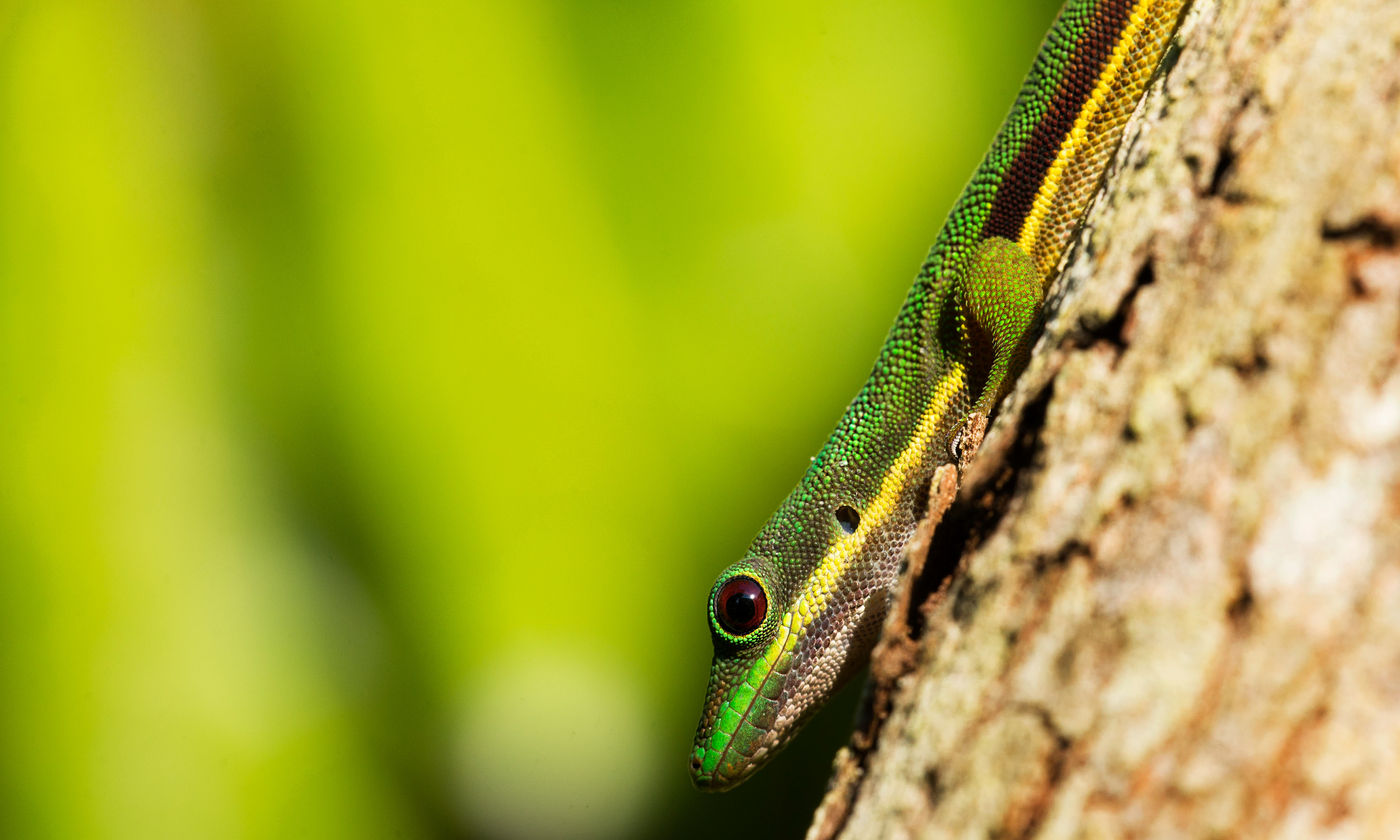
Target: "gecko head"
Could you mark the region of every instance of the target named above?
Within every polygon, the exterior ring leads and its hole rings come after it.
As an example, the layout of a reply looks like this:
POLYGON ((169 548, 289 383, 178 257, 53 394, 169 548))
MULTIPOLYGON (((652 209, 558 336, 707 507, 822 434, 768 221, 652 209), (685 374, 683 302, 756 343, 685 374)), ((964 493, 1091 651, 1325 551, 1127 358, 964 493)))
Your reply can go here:
POLYGON ((844 571, 827 562, 802 575, 799 564, 774 562, 753 556, 722 571, 709 594, 708 618, 715 649, 708 689, 690 761, 691 779, 700 790, 723 791, 738 785, 775 756, 839 686, 863 665, 877 635, 889 597, 855 562, 844 571))

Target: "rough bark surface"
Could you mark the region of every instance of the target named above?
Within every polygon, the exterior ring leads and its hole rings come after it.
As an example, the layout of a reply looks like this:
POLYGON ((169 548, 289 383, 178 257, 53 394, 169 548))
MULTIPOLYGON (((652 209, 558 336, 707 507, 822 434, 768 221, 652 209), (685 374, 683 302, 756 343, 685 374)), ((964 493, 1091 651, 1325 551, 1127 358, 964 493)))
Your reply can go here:
POLYGON ((1151 836, 1390 837, 1400 832, 1400 115, 1400 1, 1388 0, 1199 0, 1183 24, 1177 59, 1147 99, 1049 304, 1050 320, 1030 368, 993 424, 958 493, 933 492, 938 529, 914 542, 928 560, 893 616, 873 670, 867 724, 844 752, 809 837, 1151 836))

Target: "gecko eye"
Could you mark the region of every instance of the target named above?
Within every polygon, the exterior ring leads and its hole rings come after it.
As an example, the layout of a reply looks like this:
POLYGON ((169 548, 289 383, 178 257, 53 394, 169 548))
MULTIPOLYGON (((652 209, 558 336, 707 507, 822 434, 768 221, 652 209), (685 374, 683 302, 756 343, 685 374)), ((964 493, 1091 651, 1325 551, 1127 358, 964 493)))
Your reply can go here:
POLYGON ((725 583, 715 596, 714 613, 721 627, 734 636, 743 637, 753 632, 763 623, 767 612, 767 597, 761 585, 751 577, 737 576, 725 583))
POLYGON ((850 535, 855 533, 859 526, 860 520, 859 514, 854 508, 844 505, 837 508, 834 513, 835 517, 840 525, 845 534, 850 535))

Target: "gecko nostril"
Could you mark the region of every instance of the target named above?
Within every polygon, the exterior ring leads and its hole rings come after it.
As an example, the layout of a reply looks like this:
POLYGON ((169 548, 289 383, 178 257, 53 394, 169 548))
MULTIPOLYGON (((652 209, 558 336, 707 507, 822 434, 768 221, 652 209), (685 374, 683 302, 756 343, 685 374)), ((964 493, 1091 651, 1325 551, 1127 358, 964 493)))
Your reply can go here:
POLYGON ((834 514, 843 531, 848 535, 852 534, 858 529, 860 522, 860 515, 853 507, 846 505, 842 505, 835 510, 834 514))

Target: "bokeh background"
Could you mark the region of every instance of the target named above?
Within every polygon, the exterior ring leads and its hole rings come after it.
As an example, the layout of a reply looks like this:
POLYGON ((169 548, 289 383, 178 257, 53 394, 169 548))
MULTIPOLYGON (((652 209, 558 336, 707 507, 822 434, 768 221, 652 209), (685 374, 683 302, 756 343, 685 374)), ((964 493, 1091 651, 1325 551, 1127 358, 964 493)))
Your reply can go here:
POLYGON ((784 837, 803 831, 851 722, 858 686, 766 771, 732 794, 708 797, 691 790, 685 766, 709 666, 703 601, 715 574, 734 559, 804 468, 859 385, 937 227, 1000 122, 1057 4, 1052 0, 877 2, 597 2, 14 0, 0 4, 0 829, 4 837, 784 837))

